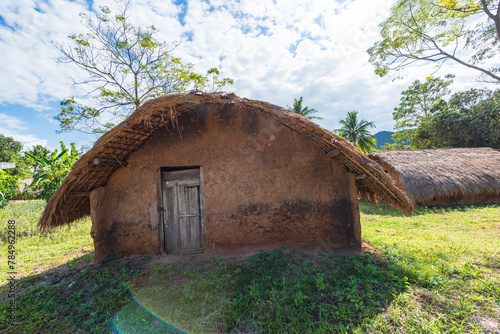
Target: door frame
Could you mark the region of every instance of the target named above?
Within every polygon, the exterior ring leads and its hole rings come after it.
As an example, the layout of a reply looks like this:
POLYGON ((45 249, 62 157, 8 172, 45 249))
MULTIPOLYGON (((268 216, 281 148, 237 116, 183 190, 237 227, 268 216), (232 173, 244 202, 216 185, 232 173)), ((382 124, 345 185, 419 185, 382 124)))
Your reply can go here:
POLYGON ((164 254, 169 254, 166 245, 166 237, 168 232, 165 226, 166 215, 164 185, 163 172, 172 172, 185 170, 198 169, 200 181, 199 188, 200 210, 201 238, 202 248, 195 250, 180 251, 180 254, 183 255, 202 252, 206 252, 208 249, 206 221, 204 195, 204 183, 203 170, 202 166, 180 166, 178 167, 161 167, 159 172, 158 183, 159 184, 158 189, 159 194, 158 198, 159 202, 158 209, 160 213, 160 222, 159 235, 161 247, 161 252, 164 254))

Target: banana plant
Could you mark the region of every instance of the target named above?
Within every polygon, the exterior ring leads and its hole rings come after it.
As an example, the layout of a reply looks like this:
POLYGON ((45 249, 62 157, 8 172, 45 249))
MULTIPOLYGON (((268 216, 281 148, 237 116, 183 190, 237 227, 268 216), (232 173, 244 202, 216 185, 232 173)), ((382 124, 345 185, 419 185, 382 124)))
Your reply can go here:
POLYGON ((47 158, 41 155, 36 155, 26 152, 25 155, 34 160, 40 167, 33 173, 33 181, 29 188, 29 190, 36 194, 36 198, 47 200, 52 196, 62 183, 66 177, 79 156, 79 152, 75 149, 75 144, 72 142, 70 151, 60 140, 61 148, 60 154, 57 149, 47 158))

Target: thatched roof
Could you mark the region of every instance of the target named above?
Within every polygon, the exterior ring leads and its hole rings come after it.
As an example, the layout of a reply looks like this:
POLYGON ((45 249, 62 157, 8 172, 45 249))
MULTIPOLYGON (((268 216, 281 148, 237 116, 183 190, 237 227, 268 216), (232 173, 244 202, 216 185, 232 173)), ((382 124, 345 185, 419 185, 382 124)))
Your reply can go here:
POLYGON ((454 148, 452 149, 434 149, 399 151, 387 151, 370 154, 369 157, 380 163, 386 163, 398 173, 407 193, 414 202, 421 203, 431 202, 435 197, 447 197, 483 195, 500 195, 500 152, 490 148, 454 148))
POLYGON ((192 92, 188 94, 176 94, 168 95, 146 102, 124 121, 103 135, 88 152, 81 156, 57 191, 48 202, 39 223, 42 229, 63 225, 90 214, 90 204, 88 192, 105 185, 109 178, 120 166, 105 164, 94 164, 95 159, 111 159, 122 162, 159 128, 175 121, 177 116, 210 104, 229 107, 234 112, 244 109, 251 110, 264 117, 272 119, 310 140, 327 153, 338 148, 342 151, 338 157, 353 173, 361 175, 357 181, 358 190, 382 198, 395 207, 411 214, 414 207, 404 192, 394 186, 393 181, 376 163, 362 155, 351 143, 301 116, 278 106, 264 102, 240 98, 233 94, 192 92))

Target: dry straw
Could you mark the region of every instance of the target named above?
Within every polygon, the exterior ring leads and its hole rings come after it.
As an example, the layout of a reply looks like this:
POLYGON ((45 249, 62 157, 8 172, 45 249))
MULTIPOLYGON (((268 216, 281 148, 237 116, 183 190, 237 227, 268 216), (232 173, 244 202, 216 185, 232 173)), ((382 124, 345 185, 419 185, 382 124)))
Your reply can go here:
POLYGON ((451 149, 435 149, 400 151, 392 151, 378 152, 368 156, 378 162, 394 176, 398 185, 403 188, 415 203, 427 203, 438 197, 477 196, 500 195, 500 152, 490 148, 455 148, 451 149))

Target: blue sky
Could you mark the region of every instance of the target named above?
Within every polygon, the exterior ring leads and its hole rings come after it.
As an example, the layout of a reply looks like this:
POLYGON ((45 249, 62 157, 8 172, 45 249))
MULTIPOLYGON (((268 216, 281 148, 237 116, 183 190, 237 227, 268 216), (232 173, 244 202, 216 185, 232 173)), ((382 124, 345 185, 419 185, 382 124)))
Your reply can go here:
POLYGON ((8 103, 0 106, 0 134, 8 136, 12 136, 17 140, 22 142, 26 149, 35 145, 39 144, 52 149, 59 148, 59 140, 67 144, 73 142, 77 143, 79 147, 83 146, 87 147, 99 138, 95 135, 91 135, 78 132, 64 133, 58 133, 60 129, 58 121, 53 120, 53 115, 57 113, 59 109, 59 102, 51 102, 47 104, 47 110, 41 111, 35 109, 31 107, 27 107, 20 104, 14 104, 8 103))
MULTIPOLYGON (((358 110, 364 119, 375 122, 377 131, 393 129, 392 110, 398 105, 400 93, 416 79, 423 79, 435 70, 432 64, 420 64, 391 77, 381 78, 375 76, 366 51, 378 38, 378 26, 388 15, 392 2, 384 0, 241 0, 237 1, 215 0, 166 1, 130 0, 130 20, 137 25, 154 25, 158 30, 158 39, 172 44, 176 41, 181 42, 172 55, 194 64, 197 72, 204 72, 212 67, 218 67, 223 75, 235 79, 235 85, 227 89, 241 97, 262 100, 286 107, 296 98, 303 96, 305 105, 319 110, 320 125, 330 130, 338 127, 338 120, 344 117, 347 111, 358 110)), ((97 137, 76 132, 57 134, 58 122, 53 119, 60 112, 59 101, 72 95, 82 96, 82 88, 73 86, 70 78, 81 79, 85 75, 72 65, 56 63, 58 53, 53 43, 64 43, 70 34, 84 32, 78 13, 84 12, 88 14, 100 6, 117 7, 115 0, 98 0, 91 2, 80 0, 9 0, 0 2, 0 126, 0 134, 14 137, 28 147, 39 143, 52 149, 59 147, 58 141, 74 142, 79 146, 91 145, 97 137)), ((456 74, 453 90, 459 90, 484 86, 474 81, 478 74, 451 63, 442 67, 435 75, 456 74)))

